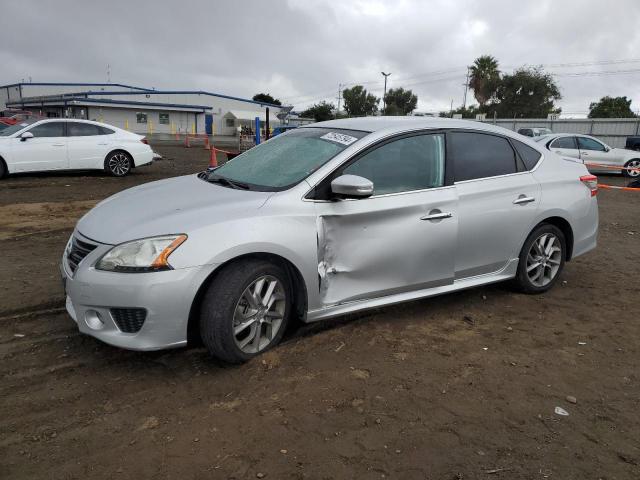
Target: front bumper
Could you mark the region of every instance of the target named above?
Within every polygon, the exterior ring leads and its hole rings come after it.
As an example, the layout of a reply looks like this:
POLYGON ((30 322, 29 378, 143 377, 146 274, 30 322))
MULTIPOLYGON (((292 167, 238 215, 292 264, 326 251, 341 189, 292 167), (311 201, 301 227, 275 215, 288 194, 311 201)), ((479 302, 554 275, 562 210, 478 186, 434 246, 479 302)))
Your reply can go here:
MULTIPOLYGON (((112 245, 97 244, 96 248, 81 261, 73 274, 64 252, 60 268, 65 288, 67 311, 77 324, 80 331, 111 345, 132 350, 148 351, 185 346, 187 342, 187 328, 189 315, 196 293, 213 269, 210 265, 158 272, 140 273, 120 273, 95 270, 94 264, 112 245), (136 333, 127 333, 120 330, 111 312, 111 308, 142 308, 146 310, 146 317, 142 326, 136 333)), ((76 232, 75 237, 83 238, 76 232)))

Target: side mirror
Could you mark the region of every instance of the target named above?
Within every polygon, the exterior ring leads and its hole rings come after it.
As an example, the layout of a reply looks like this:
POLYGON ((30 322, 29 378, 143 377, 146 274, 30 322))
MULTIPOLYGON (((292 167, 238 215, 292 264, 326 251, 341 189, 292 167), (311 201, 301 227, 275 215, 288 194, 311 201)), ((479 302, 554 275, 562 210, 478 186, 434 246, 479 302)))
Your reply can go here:
POLYGON ((27 131, 28 132, 25 132, 20 135, 21 141, 23 141, 23 142, 29 139, 34 138, 34 136, 31 132, 27 131))
POLYGON ((371 196, 374 191, 374 183, 363 177, 348 174, 346 175, 342 175, 334 179, 331 183, 331 190, 333 194, 345 198, 365 198, 371 196))

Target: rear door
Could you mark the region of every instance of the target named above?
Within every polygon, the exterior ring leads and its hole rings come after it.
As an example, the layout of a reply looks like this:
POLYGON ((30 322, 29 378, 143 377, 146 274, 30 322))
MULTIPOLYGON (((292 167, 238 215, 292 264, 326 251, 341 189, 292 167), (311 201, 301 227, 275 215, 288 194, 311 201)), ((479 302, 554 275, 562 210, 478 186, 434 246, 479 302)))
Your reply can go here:
POLYGON ((576 137, 572 136, 563 136, 555 139, 550 143, 548 148, 555 153, 562 156, 573 158, 580 159, 580 152, 576 141, 576 137))
POLYGON ((447 154, 454 162, 455 182, 458 198, 458 231, 455 255, 455 279, 460 279, 495 272, 505 268, 510 260, 516 259, 533 221, 540 201, 541 187, 515 152, 507 138, 493 134, 465 131, 455 131, 447 134, 447 154))
POLYGON ((453 263, 457 226, 457 200, 454 186, 445 184, 445 146, 444 133, 413 135, 389 141, 359 156, 328 179, 343 174, 359 175, 374 182, 374 193, 371 197, 355 200, 321 201, 316 204, 318 219, 318 256, 321 298, 325 306, 449 284, 453 282, 453 263))
POLYGON ((16 172, 58 170, 68 168, 67 149, 67 140, 65 136, 65 122, 52 121, 38 124, 27 131, 33 134, 33 138, 25 139, 17 137, 12 139, 11 152, 11 171, 16 172))
POLYGON ((591 171, 602 171, 612 173, 611 169, 606 168, 606 166, 613 166, 620 163, 615 157, 615 155, 602 143, 592 138, 579 136, 577 138, 578 146, 580 150, 580 157, 591 171), (605 167, 600 167, 597 165, 605 165, 605 167))
POLYGON ((69 121, 67 124, 69 169, 103 169, 105 159, 110 150, 111 139, 116 132, 108 128, 88 123, 69 121))

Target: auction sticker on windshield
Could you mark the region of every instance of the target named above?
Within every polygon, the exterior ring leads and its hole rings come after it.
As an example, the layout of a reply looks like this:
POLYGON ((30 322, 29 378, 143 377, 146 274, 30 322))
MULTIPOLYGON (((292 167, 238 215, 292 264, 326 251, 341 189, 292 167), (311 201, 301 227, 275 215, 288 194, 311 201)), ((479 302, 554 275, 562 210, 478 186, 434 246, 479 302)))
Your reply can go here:
POLYGON ((356 137, 351 136, 334 132, 330 132, 320 137, 320 138, 338 143, 345 145, 349 145, 353 143, 358 140, 356 137))

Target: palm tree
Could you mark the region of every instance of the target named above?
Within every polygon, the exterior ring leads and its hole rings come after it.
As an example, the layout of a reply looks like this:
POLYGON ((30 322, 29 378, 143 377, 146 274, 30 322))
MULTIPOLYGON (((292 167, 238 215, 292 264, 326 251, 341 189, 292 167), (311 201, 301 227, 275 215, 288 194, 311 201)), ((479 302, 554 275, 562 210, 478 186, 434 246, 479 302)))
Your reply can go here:
POLYGON ((500 77, 500 73, 498 69, 498 62, 492 55, 484 55, 477 58, 474 63, 470 68, 470 73, 469 86, 474 90, 474 96, 482 109, 495 93, 500 77))

